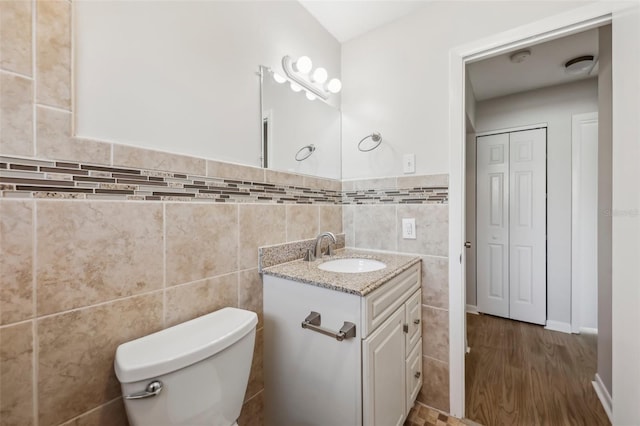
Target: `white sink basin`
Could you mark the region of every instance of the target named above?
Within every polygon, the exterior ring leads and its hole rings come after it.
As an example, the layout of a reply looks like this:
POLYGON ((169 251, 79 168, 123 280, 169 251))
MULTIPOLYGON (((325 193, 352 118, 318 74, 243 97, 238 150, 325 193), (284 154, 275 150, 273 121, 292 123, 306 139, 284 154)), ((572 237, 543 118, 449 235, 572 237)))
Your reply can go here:
POLYGON ((384 263, 373 259, 355 258, 344 258, 331 260, 321 263, 318 267, 319 269, 332 272, 349 273, 357 273, 370 272, 384 269, 387 265, 384 263))

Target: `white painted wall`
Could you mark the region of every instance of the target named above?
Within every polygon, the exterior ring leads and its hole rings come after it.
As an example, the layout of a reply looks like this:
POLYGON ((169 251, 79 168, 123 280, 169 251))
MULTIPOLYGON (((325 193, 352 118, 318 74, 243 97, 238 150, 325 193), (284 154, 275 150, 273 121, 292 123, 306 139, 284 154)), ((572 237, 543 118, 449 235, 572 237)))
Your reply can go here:
MULTIPOLYGON (((590 79, 575 83, 522 93, 480 102, 476 106, 476 131, 482 132, 528 125, 542 123, 547 123, 547 186, 548 190, 547 211, 547 231, 548 235, 547 250, 547 320, 569 324, 571 320, 571 147, 572 114, 598 111, 597 94, 597 79, 590 79)), ((467 206, 467 215, 475 216, 475 205, 470 203, 467 206)), ((475 176, 475 171, 468 168, 467 172, 475 176)), ((467 277, 472 276, 475 271, 467 271, 467 277)), ((473 234, 467 238, 476 238, 473 234)))
POLYGON ((342 100, 343 122, 343 177, 347 179, 402 175, 402 154, 416 153, 416 174, 447 173, 449 168, 448 90, 449 72, 449 52, 451 48, 586 4, 570 1, 554 2, 520 1, 515 2, 435 1, 417 12, 347 42, 342 46, 342 63, 343 91, 342 100), (362 153, 357 150, 357 141, 374 131, 381 131, 384 141, 381 147, 369 153, 362 153))
POLYGON ((93 138, 154 149, 258 166, 260 155, 260 114, 258 66, 262 64, 281 71, 281 58, 287 54, 296 57, 306 54, 318 65, 324 66, 331 76, 340 76, 340 45, 299 3, 292 1, 267 2, 257 1, 74 1, 76 61, 75 74, 76 134, 82 137, 93 138))

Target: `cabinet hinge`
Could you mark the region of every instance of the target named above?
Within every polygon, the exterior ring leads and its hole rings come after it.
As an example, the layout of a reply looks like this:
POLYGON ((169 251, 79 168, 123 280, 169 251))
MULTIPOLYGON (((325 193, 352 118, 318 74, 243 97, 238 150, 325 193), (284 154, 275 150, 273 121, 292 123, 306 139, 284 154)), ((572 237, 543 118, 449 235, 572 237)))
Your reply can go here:
POLYGON ((404 333, 408 333, 409 329, 409 328, 408 324, 404 324, 403 327, 403 331, 404 333))

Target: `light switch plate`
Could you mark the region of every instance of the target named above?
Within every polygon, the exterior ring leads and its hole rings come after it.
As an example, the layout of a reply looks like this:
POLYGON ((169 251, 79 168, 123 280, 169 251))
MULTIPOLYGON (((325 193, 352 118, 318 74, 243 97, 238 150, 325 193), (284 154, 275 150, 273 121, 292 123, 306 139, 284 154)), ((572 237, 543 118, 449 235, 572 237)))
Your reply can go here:
POLYGON ((403 157, 403 170, 405 174, 414 173, 415 173, 415 154, 405 154, 403 157))
POLYGON ((416 229, 415 218, 403 218, 402 221, 402 233, 403 239, 416 239, 416 229))

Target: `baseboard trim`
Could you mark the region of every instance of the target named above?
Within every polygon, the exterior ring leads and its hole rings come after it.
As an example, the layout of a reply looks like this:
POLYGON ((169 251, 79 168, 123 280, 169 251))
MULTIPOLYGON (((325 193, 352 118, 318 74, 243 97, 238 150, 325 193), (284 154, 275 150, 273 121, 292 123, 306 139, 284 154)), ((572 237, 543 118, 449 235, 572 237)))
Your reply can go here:
POLYGON ((467 304, 466 307, 466 312, 472 314, 479 315, 479 313, 478 309, 476 305, 471 305, 467 304))
POLYGON ((564 333, 571 334, 572 332, 571 324, 569 323, 561 322, 557 321, 547 320, 546 323, 545 329, 553 331, 563 332, 564 333))
POLYGON ((580 326, 579 332, 582 334, 593 334, 597 335, 598 334, 598 330, 597 328, 581 327, 580 326))
POLYGON ((612 408, 612 401, 611 396, 605 386, 600 377, 598 373, 596 373, 592 384, 599 399, 610 421, 613 423, 612 408))

